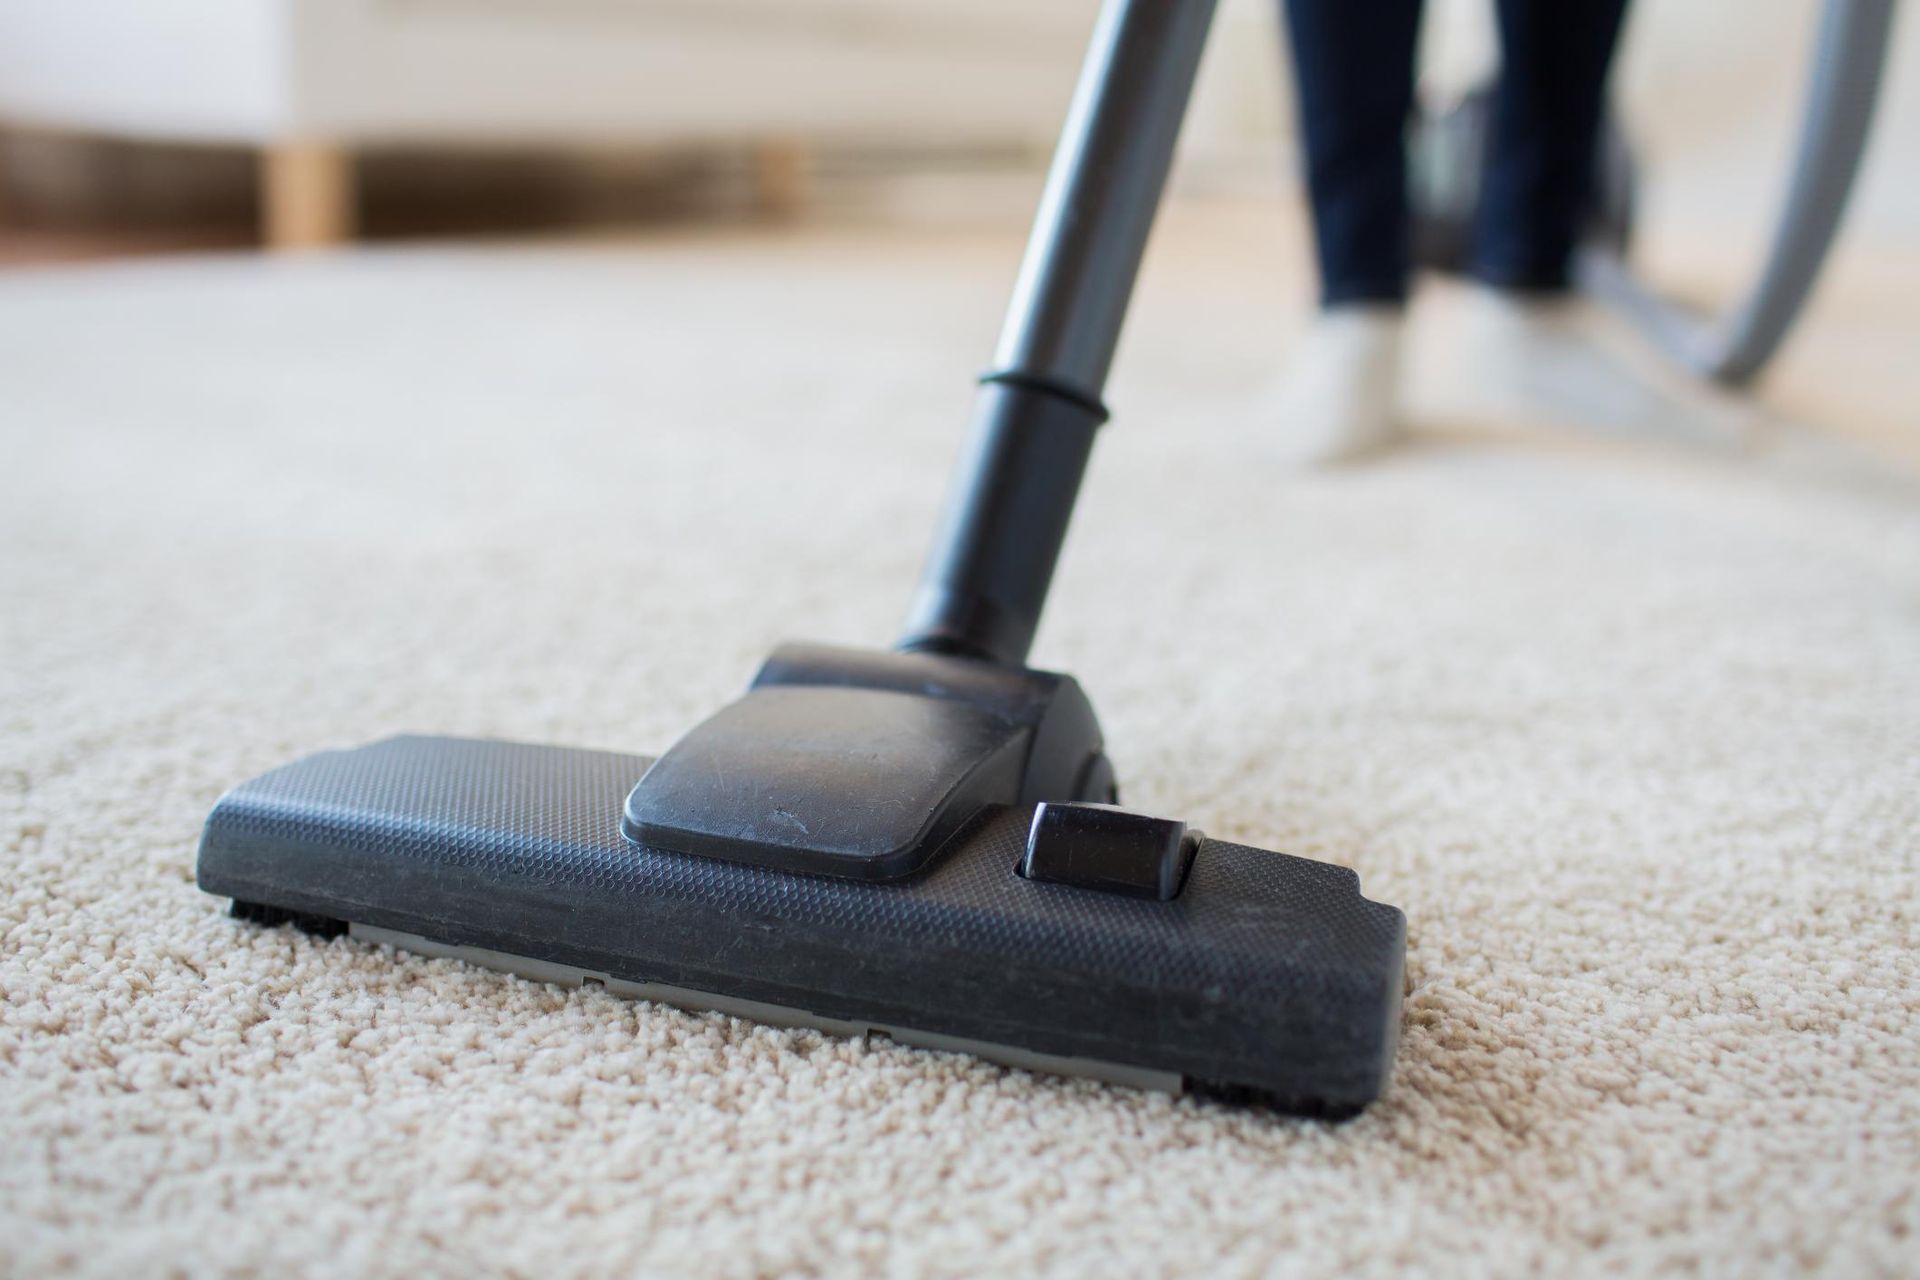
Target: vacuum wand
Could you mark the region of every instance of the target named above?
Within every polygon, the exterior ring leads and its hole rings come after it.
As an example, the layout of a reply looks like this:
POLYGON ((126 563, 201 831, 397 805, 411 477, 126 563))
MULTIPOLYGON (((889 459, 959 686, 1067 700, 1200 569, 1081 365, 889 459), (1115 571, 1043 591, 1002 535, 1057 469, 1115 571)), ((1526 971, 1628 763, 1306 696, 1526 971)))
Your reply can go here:
POLYGON ((990 373, 982 377, 963 460, 912 606, 900 649, 958 654, 1021 666, 1029 650, 1096 432, 1108 415, 1101 397, 1215 7, 1212 0, 1106 0, 1053 161, 990 373))

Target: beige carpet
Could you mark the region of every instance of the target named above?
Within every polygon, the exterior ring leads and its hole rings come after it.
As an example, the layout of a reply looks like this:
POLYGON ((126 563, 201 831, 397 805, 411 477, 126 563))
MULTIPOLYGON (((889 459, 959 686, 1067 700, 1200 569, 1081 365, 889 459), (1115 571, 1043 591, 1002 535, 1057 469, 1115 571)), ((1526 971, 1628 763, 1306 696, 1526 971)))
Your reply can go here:
MULTIPOLYGON (((731 694, 779 637, 884 643, 896 626, 1018 247, 1014 238, 855 237, 373 253, 287 265, 233 260, 49 270, 0 279, 0 1269, 8 1273, 362 1275, 1455 1275, 1920 1273, 1920 489, 1900 466, 1782 425, 1623 384, 1585 430, 1500 426, 1489 372, 1454 350, 1460 299, 1435 295, 1421 314, 1423 444, 1365 470, 1299 478, 1261 459, 1262 394, 1300 292, 1252 230, 1180 216, 1158 255, 1036 660, 1077 670, 1100 706, 1132 800, 1233 836, 1351 865, 1411 922, 1406 1019, 1391 1096, 1341 1127, 1023 1074, 952 1056, 775 1031, 232 922, 191 883, 197 825, 222 788, 303 753, 407 730, 655 750, 731 694)), ((1911 360, 1874 365, 1897 388, 1916 389, 1911 360)), ((1791 374, 1802 406, 1820 381, 1804 363, 1791 374)))

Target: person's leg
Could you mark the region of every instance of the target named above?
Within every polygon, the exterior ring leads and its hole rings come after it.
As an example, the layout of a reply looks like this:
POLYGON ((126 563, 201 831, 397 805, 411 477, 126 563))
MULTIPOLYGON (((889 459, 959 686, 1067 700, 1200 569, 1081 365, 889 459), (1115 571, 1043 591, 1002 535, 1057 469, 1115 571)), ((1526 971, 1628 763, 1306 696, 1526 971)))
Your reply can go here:
POLYGON ((1627 0, 1496 0, 1502 57, 1472 262, 1473 275, 1497 288, 1550 292, 1566 289, 1571 257, 1590 198, 1607 79, 1627 0))
POLYGON ((1409 226, 1406 192, 1404 138, 1412 105, 1414 62, 1422 0, 1285 0, 1284 7, 1294 66, 1323 305, 1403 302, 1407 291, 1409 226))
POLYGON ((1683 441, 1716 448, 1740 445, 1749 427, 1740 412, 1646 358, 1631 344, 1615 344, 1592 310, 1566 292, 1572 255, 1589 202, 1608 71, 1622 25, 1626 0, 1497 0, 1503 60, 1471 271, 1490 287, 1468 295, 1448 326, 1445 371, 1455 393, 1451 416, 1526 431, 1555 426, 1612 435, 1683 441))
POLYGON ((1276 447, 1291 462, 1327 462, 1353 459, 1379 450, 1397 440, 1403 311, 1408 281, 1409 234, 1404 138, 1409 118, 1421 0, 1285 0, 1306 159, 1306 174, 1320 278, 1321 312, 1291 355, 1274 412, 1281 430, 1276 447))

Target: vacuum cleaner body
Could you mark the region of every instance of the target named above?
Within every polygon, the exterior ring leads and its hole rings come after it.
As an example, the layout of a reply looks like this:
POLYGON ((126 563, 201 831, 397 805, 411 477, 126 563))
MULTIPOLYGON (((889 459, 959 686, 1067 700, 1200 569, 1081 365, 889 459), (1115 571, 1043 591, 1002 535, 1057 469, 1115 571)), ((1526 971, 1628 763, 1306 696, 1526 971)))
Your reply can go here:
POLYGON ((1377 1096, 1388 1079, 1400 1009, 1405 926, 1398 910, 1363 899, 1353 871, 1205 838, 1181 821, 1124 811, 1093 707, 1072 677, 1033 670, 1025 662, 1096 431, 1108 416, 1100 396, 1212 14, 1210 0, 1107 0, 1057 153, 992 371, 983 378, 962 469, 899 643, 891 653, 790 645, 772 655, 746 693, 656 758, 445 738, 405 738, 312 756, 238 787, 215 805, 201 842, 198 883, 252 921, 290 924, 687 1006, 974 1052, 1018 1065, 1168 1089, 1256 1097, 1301 1112, 1347 1115, 1377 1096))
MULTIPOLYGON (((1453 102, 1423 106, 1414 116, 1408 132, 1408 201, 1411 218, 1411 258, 1418 265, 1449 276, 1468 273, 1494 118, 1495 90, 1483 84, 1453 102)), ((1618 116, 1609 110, 1602 117, 1581 236, 1584 247, 1624 258, 1630 244, 1636 215, 1638 166, 1618 116)))

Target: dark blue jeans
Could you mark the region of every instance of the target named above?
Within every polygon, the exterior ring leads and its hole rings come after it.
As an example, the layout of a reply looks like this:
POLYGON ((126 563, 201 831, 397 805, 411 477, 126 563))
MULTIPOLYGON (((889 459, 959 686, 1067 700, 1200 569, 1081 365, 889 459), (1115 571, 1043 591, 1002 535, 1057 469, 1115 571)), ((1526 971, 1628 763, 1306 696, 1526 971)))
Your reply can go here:
MULTIPOLYGON (((1409 227, 1404 136, 1413 105, 1416 48, 1422 0, 1283 0, 1296 73, 1323 305, 1354 302, 1394 303, 1405 300, 1409 273, 1409 227)), ((1590 190, 1606 80, 1627 0, 1495 0, 1503 58, 1470 269, 1476 277, 1499 287, 1532 291, 1564 290, 1579 224, 1590 190)))

